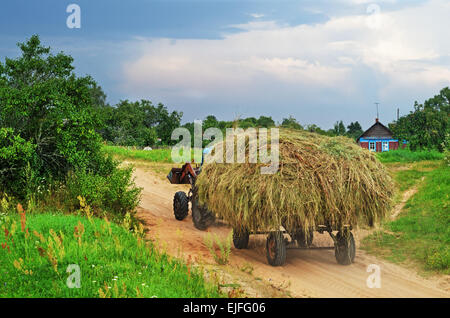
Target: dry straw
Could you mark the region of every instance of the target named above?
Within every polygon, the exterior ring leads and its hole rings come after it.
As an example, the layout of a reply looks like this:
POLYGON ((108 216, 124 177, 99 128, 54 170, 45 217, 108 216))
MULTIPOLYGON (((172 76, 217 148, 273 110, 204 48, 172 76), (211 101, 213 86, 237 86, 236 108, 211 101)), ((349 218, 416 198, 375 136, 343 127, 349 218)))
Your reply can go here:
POLYGON ((265 164, 259 163, 255 164, 247 163, 224 164, 216 163, 205 164, 196 182, 201 202, 236 229, 244 228, 251 231, 275 229, 282 225, 290 234, 302 229, 306 233, 320 225, 325 225, 337 230, 348 224, 354 226, 363 224, 372 226, 383 218, 390 209, 393 186, 392 181, 383 165, 367 150, 361 148, 350 139, 345 137, 329 137, 301 131, 280 129, 279 147, 280 165, 278 172, 272 175, 262 175, 259 170, 265 164))

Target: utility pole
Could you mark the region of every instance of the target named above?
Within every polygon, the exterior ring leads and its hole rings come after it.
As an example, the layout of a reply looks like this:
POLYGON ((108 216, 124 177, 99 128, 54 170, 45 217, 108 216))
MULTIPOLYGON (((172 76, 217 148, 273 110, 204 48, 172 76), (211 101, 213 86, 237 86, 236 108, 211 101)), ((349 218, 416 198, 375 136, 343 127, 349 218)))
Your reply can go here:
POLYGON ((397 122, 399 119, 399 108, 397 108, 397 122))

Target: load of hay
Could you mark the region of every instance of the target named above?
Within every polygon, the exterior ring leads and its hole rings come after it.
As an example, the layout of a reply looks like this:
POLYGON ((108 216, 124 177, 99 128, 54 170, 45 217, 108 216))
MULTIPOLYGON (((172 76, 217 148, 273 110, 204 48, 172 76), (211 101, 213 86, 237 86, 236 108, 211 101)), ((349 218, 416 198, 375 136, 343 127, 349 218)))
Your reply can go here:
POLYGON ((206 204, 208 208, 236 229, 246 229, 250 231, 276 229, 282 226, 290 233, 301 230, 306 233, 320 225, 330 226, 333 230, 339 230, 345 225, 367 225, 372 226, 383 218, 390 209, 393 186, 392 181, 383 165, 367 150, 360 147, 351 139, 344 137, 329 137, 302 131, 279 129, 279 146, 280 166, 275 174, 261 174, 260 169, 265 164, 259 163, 219 163, 204 164, 196 183, 200 204, 206 204))

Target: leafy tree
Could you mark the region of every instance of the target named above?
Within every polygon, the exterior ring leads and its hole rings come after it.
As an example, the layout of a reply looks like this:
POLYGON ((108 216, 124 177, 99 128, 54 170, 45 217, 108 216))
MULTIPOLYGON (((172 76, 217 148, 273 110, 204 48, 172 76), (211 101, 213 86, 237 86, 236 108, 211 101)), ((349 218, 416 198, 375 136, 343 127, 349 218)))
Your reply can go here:
POLYGON ((318 126, 314 124, 311 124, 306 126, 306 130, 310 132, 314 132, 323 135, 330 135, 330 133, 322 129, 318 126))
POLYGON ((74 167, 81 167, 86 168, 91 165, 92 157, 100 152, 100 137, 96 132, 96 128, 100 126, 100 120, 92 105, 92 90, 97 86, 91 77, 76 77, 73 72, 72 57, 60 53, 56 55, 50 54, 50 48, 41 46, 39 36, 32 36, 27 43, 18 43, 23 55, 15 59, 6 58, 4 64, 0 63, 0 126, 12 129, 14 135, 19 136, 34 145, 36 153, 31 161, 34 169, 42 174, 53 175, 64 175, 70 169, 74 167))
POLYGON ((0 192, 6 193, 20 199, 26 199, 39 193, 54 182, 65 185, 57 188, 69 196, 64 202, 75 202, 72 208, 78 205, 76 197, 82 193, 101 199, 98 208, 123 215, 136 207, 140 190, 134 186, 131 177, 131 169, 117 169, 118 164, 101 152, 101 138, 97 131, 102 127, 101 116, 97 109, 105 106, 106 97, 100 88, 90 76, 78 77, 74 74, 73 58, 63 53, 52 54, 49 47, 42 46, 39 37, 34 35, 27 42, 18 44, 22 54, 14 59, 6 58, 4 63, 0 63, 0 192), (70 192, 70 184, 79 186, 77 193, 70 192), (97 192, 100 181, 105 185, 102 192, 97 192))
POLYGON ((450 111, 450 89, 447 87, 441 90, 439 94, 427 100, 422 105, 415 102, 413 111, 409 114, 400 118, 397 122, 390 124, 390 127, 396 137, 401 140, 408 140, 411 150, 422 149, 437 149, 443 151, 443 145, 446 136, 450 131, 450 127, 448 122, 450 111))
POLYGON ((106 126, 102 134, 104 139, 119 145, 144 147, 145 146, 152 146, 156 144, 158 138, 161 138, 163 144, 171 144, 171 134, 174 129, 180 126, 182 112, 175 112, 169 113, 166 107, 161 103, 155 106, 150 101, 146 100, 131 102, 127 100, 122 100, 115 107, 105 106, 103 110, 106 126))
POLYGON ((283 118, 281 126, 284 128, 289 128, 302 130, 303 128, 298 122, 291 114, 288 118, 283 118))
POLYGON ((257 121, 257 126, 260 127, 268 128, 276 126, 275 125, 275 123, 271 116, 267 117, 268 116, 260 116, 257 121))
POLYGON ((356 140, 358 137, 362 135, 363 131, 361 126, 358 121, 354 122, 351 122, 347 127, 347 136, 356 140))
POLYGON ((338 136, 342 136, 346 134, 346 130, 345 126, 342 121, 335 122, 333 130, 334 135, 338 136))

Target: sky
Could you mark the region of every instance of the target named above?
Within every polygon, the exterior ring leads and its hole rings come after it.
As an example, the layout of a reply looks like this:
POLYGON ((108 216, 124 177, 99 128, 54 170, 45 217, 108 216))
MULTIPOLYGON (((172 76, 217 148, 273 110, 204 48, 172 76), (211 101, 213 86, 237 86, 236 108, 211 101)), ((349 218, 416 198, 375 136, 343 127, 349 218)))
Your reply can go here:
POLYGON ((358 120, 365 129, 374 123, 376 112, 375 102, 379 103, 379 120, 386 124, 396 119, 397 107, 403 115, 412 110, 415 101, 421 102, 437 94, 443 87, 450 86, 450 1, 446 0, 309 0, 305 1, 233 0, 166 0, 162 1, 140 0, 70 0, 8 0, 3 2, 0 11, 0 59, 18 56, 17 42, 22 42, 34 34, 39 34, 44 45, 51 47, 54 53, 62 51, 74 57, 76 72, 80 76, 91 75, 105 91, 109 104, 115 104, 124 99, 132 100, 147 99, 155 103, 163 102, 170 110, 183 111, 183 122, 202 119, 211 114, 222 120, 230 120, 252 116, 271 116, 278 122, 292 114, 302 125, 316 124, 325 129, 331 128, 336 121, 343 120, 345 125, 358 120), (81 28, 67 28, 67 6, 73 3, 81 8, 81 28))

